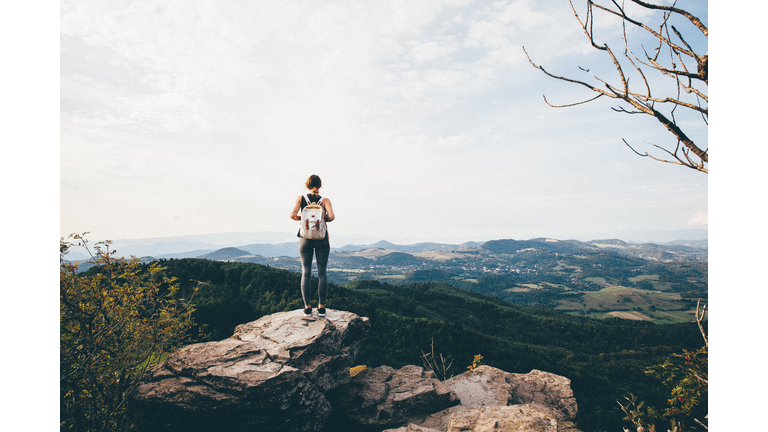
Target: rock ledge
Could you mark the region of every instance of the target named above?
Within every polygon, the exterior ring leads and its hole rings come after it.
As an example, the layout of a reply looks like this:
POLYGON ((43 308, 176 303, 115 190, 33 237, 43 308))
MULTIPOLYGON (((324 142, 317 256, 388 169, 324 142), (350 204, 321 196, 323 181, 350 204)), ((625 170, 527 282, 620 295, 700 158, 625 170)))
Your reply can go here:
POLYGON ((349 312, 328 309, 327 318, 305 317, 302 310, 271 314, 237 327, 232 337, 222 341, 194 344, 180 349, 152 371, 134 394, 128 405, 133 423, 128 429, 139 432, 214 431, 334 432, 341 424, 327 424, 331 414, 350 423, 352 430, 403 432, 479 432, 502 431, 531 432, 578 432, 573 423, 578 408, 567 378, 537 370, 524 374, 509 373, 486 365, 441 382, 429 371, 417 366, 405 366, 399 369, 381 366, 350 376, 359 347, 370 328, 369 319, 349 312))
POLYGON ((369 320, 349 312, 328 310, 327 318, 304 317, 302 309, 270 315, 237 327, 233 336, 223 341, 194 344, 180 349, 154 370, 134 395, 130 405, 135 424, 134 430, 147 431, 230 430, 322 431, 331 411, 325 392, 350 381, 349 369, 353 363, 361 342, 370 328, 369 320))

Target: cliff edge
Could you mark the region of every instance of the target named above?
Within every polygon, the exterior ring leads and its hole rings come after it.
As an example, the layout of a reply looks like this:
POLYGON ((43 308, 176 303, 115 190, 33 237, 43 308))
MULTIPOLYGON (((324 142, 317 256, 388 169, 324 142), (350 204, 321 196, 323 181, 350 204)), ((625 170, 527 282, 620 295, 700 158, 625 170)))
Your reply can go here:
POLYGON ((351 377, 350 372, 360 345, 370 328, 369 319, 350 312, 329 309, 326 318, 305 317, 302 310, 272 314, 237 327, 233 336, 222 341, 194 344, 181 348, 162 364, 154 368, 129 401, 133 431, 254 431, 317 432, 338 430, 328 422, 333 412, 354 429, 374 430, 447 432, 472 431, 576 431, 573 421, 578 409, 567 378, 536 370, 526 374, 511 374, 486 365, 441 382, 429 371, 417 366, 406 366, 397 370, 387 366, 370 369, 351 377))

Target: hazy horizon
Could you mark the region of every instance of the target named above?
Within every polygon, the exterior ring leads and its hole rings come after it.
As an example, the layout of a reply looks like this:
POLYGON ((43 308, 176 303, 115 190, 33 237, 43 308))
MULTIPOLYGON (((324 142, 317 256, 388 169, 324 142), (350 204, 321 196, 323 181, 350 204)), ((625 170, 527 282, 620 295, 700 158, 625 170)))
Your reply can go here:
MULTIPOLYGON (((263 232, 259 233, 218 233, 198 235, 127 239, 112 239, 111 250, 115 250, 119 256, 155 257, 198 251, 202 254, 228 247, 240 247, 261 244, 278 246, 299 243, 294 233, 278 233, 263 232)), ((430 243, 456 245, 472 242, 481 243, 492 240, 506 240, 511 238, 450 238, 422 241, 413 241, 406 239, 394 239, 360 236, 333 235, 332 250, 353 246, 370 246, 382 242, 405 246, 420 243, 430 243)), ((585 242, 599 240, 616 239, 635 244, 646 243, 657 243, 661 244, 679 241, 709 241, 706 230, 689 230, 655 234, 655 238, 644 240, 636 240, 610 236, 587 239, 565 238, 555 238, 560 241, 575 240, 585 242)), ((69 259, 79 260, 88 258, 84 250, 76 249, 70 252, 69 259)), ((86 236, 91 246, 104 239, 96 239, 86 236)), ((511 240, 530 240, 534 238, 554 238, 547 236, 528 238, 516 238, 511 240)), ((268 256, 285 256, 284 252, 268 256)))
MULTIPOLYGON (((243 240, 247 242, 257 242, 277 244, 297 241, 295 232, 215 232, 204 234, 150 237, 144 237, 109 239, 116 242, 133 243, 147 242, 152 243, 174 241, 190 241, 211 242, 211 244, 226 244, 235 243, 244 238, 253 238, 253 241, 243 240)), ((559 240, 570 240, 587 241, 605 239, 617 239, 629 242, 650 242, 655 240, 665 242, 679 240, 707 240, 709 231, 701 229, 690 229, 687 230, 628 232, 617 235, 600 235, 588 237, 580 237, 572 236, 558 237, 543 235, 515 238, 515 240, 526 240, 536 238, 551 238, 559 240)), ((461 236, 434 238, 383 237, 374 235, 342 234, 334 234, 334 238, 341 242, 348 241, 356 242, 360 244, 370 244, 383 241, 399 244, 434 243, 460 244, 465 242, 507 239, 511 237, 487 236, 481 237, 461 236)), ((102 241, 108 239, 96 239, 93 241, 102 241)))

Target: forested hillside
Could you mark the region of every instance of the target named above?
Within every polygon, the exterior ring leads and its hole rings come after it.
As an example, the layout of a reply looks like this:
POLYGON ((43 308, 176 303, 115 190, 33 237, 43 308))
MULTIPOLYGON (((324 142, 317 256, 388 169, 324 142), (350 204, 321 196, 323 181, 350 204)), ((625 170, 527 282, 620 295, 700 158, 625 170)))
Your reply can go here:
MULTIPOLYGON (((621 430, 623 413, 616 402, 630 391, 650 404, 663 408, 668 394, 659 381, 645 374, 645 368, 659 363, 671 353, 701 348, 701 336, 695 324, 658 325, 646 322, 613 319, 601 320, 572 316, 546 308, 528 308, 508 303, 496 297, 478 293, 444 283, 413 283, 405 285, 392 285, 375 281, 361 280, 342 286, 331 284, 327 308, 346 310, 371 318, 371 330, 358 355, 358 363, 374 367, 384 364, 395 367, 411 364, 422 365, 421 355, 432 349, 454 363, 449 373, 458 374, 464 372, 476 354, 482 354, 486 364, 511 372, 527 373, 532 369, 539 369, 569 377, 579 404, 578 427, 586 432, 621 430)), ((225 262, 197 259, 162 260, 166 275, 178 278, 181 285, 180 296, 192 297, 196 310, 194 316, 196 324, 192 336, 194 341, 219 340, 231 336, 235 326, 275 312, 302 308, 298 273, 257 264, 225 262), (198 280, 205 283, 193 295, 198 280)))
MULTIPOLYGON (((329 281, 342 286, 360 280, 378 280, 385 283, 406 285, 416 282, 444 282, 454 286, 498 297, 511 303, 526 306, 545 306, 575 315, 594 317, 615 316, 664 324, 693 321, 697 299, 708 298, 708 266, 706 245, 681 245, 631 244, 618 240, 597 240, 589 242, 539 238, 528 240, 494 240, 479 244, 450 245, 426 243, 406 246, 383 242, 367 247, 347 247, 330 252, 328 268, 329 281)), ((251 245, 240 249, 225 248, 197 258, 262 264, 293 271, 300 271, 300 260, 294 256, 260 256, 251 245)))

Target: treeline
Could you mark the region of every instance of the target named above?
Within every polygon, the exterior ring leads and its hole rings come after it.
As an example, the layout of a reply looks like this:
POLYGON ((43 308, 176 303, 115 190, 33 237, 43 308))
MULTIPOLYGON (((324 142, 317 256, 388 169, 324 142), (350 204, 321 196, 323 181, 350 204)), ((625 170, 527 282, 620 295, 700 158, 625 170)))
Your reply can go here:
MULTIPOLYGON (((330 284, 327 308, 351 311, 371 319, 371 330, 359 351, 357 362, 372 367, 387 365, 397 368, 409 364, 422 365, 421 355, 433 349, 454 364, 449 372, 457 375, 464 372, 476 354, 482 354, 486 364, 514 373, 526 373, 535 368, 569 377, 579 405, 578 427, 586 432, 621 430, 623 413, 616 402, 630 391, 649 404, 664 407, 668 393, 659 381, 644 373, 645 368, 659 363, 671 353, 697 349, 703 344, 696 324, 656 325, 651 323, 608 319, 600 320, 571 316, 545 308, 528 308, 511 304, 500 299, 443 283, 413 283, 406 285, 393 285, 372 281, 359 281, 343 286, 330 284)), ((250 263, 229 263, 197 259, 161 260, 167 276, 177 278, 181 288, 177 295, 192 299, 196 326, 191 333, 193 342, 223 339, 232 335, 235 326, 271 313, 302 308, 298 273, 250 263)))

